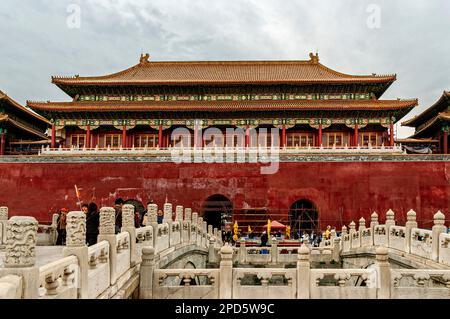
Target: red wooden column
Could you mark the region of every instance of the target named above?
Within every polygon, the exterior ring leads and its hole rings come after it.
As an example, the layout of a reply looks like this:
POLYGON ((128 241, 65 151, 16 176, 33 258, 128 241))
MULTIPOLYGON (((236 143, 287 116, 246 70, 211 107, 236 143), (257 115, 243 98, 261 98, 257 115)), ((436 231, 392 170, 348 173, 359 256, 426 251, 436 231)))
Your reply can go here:
POLYGON ((247 125, 245 139, 245 147, 247 147, 247 149, 250 145, 250 127, 251 126, 247 125))
POLYGON ((318 146, 319 148, 322 144, 322 135, 323 133, 322 124, 319 124, 318 140, 318 146))
POLYGON ((358 123, 355 123, 354 132, 354 146, 358 146, 358 123))
POLYGON ((54 149, 56 148, 56 127, 53 123, 52 125, 52 129, 51 140, 51 148, 54 149))
POLYGON ((196 123, 194 126, 194 148, 197 148, 198 146, 198 126, 196 123))
POLYGON ((287 142, 286 135, 286 124, 283 124, 282 127, 282 133, 281 144, 281 148, 284 148, 286 145, 286 140, 287 142))
POLYGON ((163 145, 163 126, 161 125, 159 125, 158 143, 159 148, 165 147, 163 145))
POLYGON ((126 125, 123 125, 122 136, 122 148, 127 148, 127 136, 126 125))
POLYGON ((86 142, 85 144, 86 148, 91 148, 91 128, 89 124, 87 127, 86 142))
POLYGON ((390 146, 393 147, 394 145, 394 125, 392 121, 390 124, 390 146))
POLYGON ((0 134, 0 155, 4 155, 5 153, 5 146, 6 142, 5 133, 1 133, 3 134, 0 134))
POLYGON ((448 154, 449 153, 448 144, 448 132, 446 131, 444 131, 443 136, 443 152, 444 154, 448 154))

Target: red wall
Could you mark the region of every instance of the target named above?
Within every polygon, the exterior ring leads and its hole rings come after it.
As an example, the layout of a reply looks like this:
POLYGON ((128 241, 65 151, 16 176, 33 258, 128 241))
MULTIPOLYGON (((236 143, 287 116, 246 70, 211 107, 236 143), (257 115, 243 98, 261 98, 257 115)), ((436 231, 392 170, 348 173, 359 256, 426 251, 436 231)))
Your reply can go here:
POLYGON ((10 207, 10 215, 32 215, 42 222, 50 221, 52 213, 62 207, 76 210, 74 184, 83 189, 81 193, 83 201, 90 201, 93 195, 99 206, 111 206, 116 197, 135 198, 145 202, 151 197, 159 205, 163 204, 167 195, 170 202, 176 205, 184 205, 199 211, 207 197, 216 194, 226 195, 232 202, 235 208, 250 207, 268 207, 272 214, 283 214, 282 222, 287 220, 289 208, 297 199, 309 199, 317 205, 322 226, 326 223, 340 227, 340 220, 347 224, 353 219, 357 222, 360 216, 365 216, 368 225, 371 212, 377 211, 382 222, 386 211, 392 207, 400 224, 404 224, 407 210, 414 209, 417 213, 417 218, 423 227, 431 227, 432 216, 439 209, 450 219, 450 162, 302 162, 280 163, 279 173, 272 175, 260 175, 260 164, 197 164, 147 163, 128 163, 0 163, 0 204, 10 207))

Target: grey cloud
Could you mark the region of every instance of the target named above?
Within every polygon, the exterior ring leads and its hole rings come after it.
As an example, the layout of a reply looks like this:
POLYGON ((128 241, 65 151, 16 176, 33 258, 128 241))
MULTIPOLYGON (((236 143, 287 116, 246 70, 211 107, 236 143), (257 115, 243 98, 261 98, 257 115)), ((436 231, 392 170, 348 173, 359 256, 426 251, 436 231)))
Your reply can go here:
MULTIPOLYGON (((308 52, 318 50, 322 63, 341 72, 360 74, 365 73, 397 73, 398 79, 383 98, 420 98, 420 105, 407 118, 419 113, 434 102, 445 89, 449 89, 450 60, 449 23, 450 2, 446 0, 425 1, 353 0, 292 1, 222 0, 171 1, 163 0, 2 0, 0 4, 0 39, 3 44, 0 54, 0 88, 22 103, 26 100, 66 100, 66 96, 50 82, 50 75, 100 75, 115 72, 135 64, 141 52, 149 52, 154 60, 192 60, 307 59, 308 52), (70 29, 66 27, 67 5, 78 2, 82 10, 81 29, 70 29), (370 29, 365 25, 369 14, 365 11, 370 3, 381 7, 381 29, 370 29)), ((407 136, 412 131, 398 126, 400 136, 407 136)))

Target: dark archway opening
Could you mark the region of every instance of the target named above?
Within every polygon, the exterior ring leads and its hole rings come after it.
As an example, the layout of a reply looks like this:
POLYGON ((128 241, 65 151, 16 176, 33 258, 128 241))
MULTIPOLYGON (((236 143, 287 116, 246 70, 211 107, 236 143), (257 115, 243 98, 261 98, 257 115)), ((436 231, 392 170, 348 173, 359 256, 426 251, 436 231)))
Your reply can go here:
POLYGON ((214 228, 224 231, 232 224, 233 206, 230 200, 226 196, 220 195, 213 195, 207 199, 203 205, 202 215, 205 221, 214 228))
POLYGON ((310 234, 319 230, 319 226, 318 213, 316 206, 311 201, 305 200, 301 200, 294 202, 291 207, 289 213, 290 224, 292 233, 296 233, 298 232, 302 233, 305 231, 310 234))

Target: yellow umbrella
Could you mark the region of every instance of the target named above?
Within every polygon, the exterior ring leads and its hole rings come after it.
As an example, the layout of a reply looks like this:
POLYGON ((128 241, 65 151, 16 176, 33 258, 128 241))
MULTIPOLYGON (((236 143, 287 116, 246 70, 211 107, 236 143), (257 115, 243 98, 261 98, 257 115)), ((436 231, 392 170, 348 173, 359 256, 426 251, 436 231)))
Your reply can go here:
POLYGON ((267 228, 267 233, 269 237, 270 235, 271 227, 271 223, 270 219, 268 219, 267 228))
POLYGON ((248 225, 248 233, 251 233, 252 231, 250 225, 248 225))

